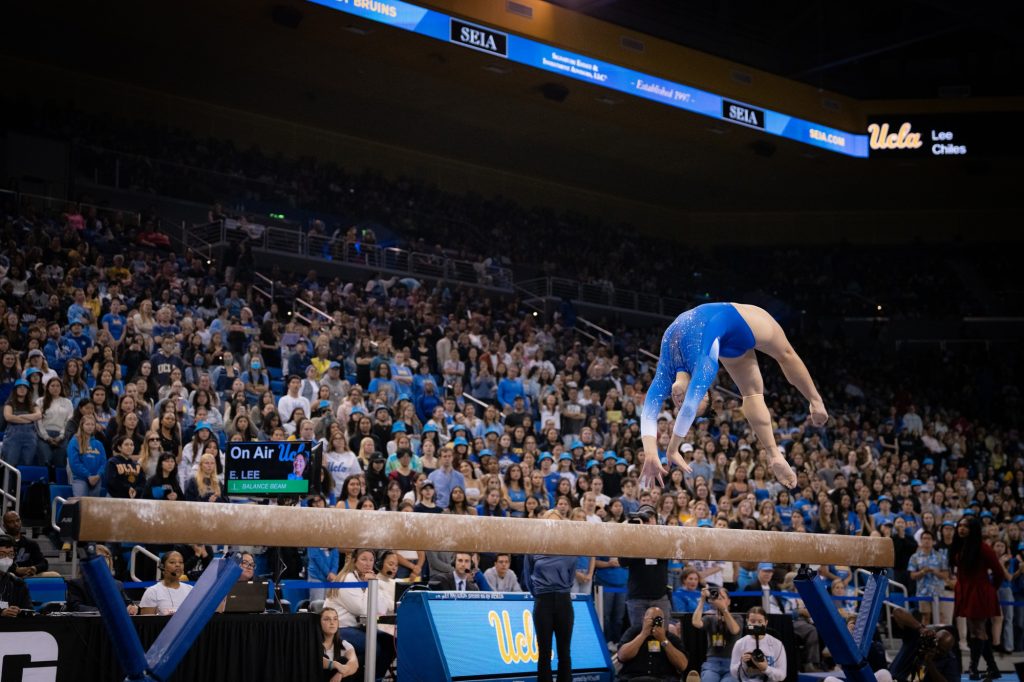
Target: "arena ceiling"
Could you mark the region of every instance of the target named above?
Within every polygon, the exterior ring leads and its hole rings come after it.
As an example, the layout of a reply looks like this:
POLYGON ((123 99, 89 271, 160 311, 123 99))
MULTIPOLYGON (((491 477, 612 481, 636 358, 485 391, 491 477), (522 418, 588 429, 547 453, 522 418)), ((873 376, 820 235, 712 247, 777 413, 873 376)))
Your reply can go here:
MULTIPOLYGON (((493 58, 294 0, 276 3, 233 0, 111 4, 65 2, 18 3, 8 8, 0 52, 193 98, 539 178, 676 209, 699 211, 918 208, 991 208, 1012 205, 1021 174, 1017 163, 1001 160, 888 161, 851 159, 633 98, 608 93, 585 84, 508 63, 495 64, 493 58), (562 102, 544 95, 550 83, 567 88, 562 102)), ((593 13, 640 17, 633 7, 665 8, 675 2, 572 2, 593 13)), ((44 93, 59 100, 61 92, 44 93)), ((744 62, 744 55, 725 55, 744 62)), ((786 53, 779 42, 776 55, 786 53)))
POLYGON ((954 2, 947 0, 905 0, 901 2, 852 2, 848 0, 782 0, 767 3, 744 0, 548 0, 553 4, 637 31, 817 87, 860 99, 947 98, 1024 95, 1024 80, 1019 76, 1024 66, 1024 6, 1018 3, 954 2))

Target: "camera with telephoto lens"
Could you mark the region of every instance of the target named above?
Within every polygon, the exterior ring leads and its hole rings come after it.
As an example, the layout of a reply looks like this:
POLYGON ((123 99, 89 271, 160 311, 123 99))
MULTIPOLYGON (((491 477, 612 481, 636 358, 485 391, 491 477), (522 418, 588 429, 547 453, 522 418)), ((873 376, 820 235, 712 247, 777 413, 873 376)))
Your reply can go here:
POLYGON ((755 639, 755 647, 750 653, 750 664, 752 668, 766 660, 766 656, 760 648, 759 643, 760 638, 766 636, 767 632, 767 625, 747 625, 747 634, 751 636, 755 639))

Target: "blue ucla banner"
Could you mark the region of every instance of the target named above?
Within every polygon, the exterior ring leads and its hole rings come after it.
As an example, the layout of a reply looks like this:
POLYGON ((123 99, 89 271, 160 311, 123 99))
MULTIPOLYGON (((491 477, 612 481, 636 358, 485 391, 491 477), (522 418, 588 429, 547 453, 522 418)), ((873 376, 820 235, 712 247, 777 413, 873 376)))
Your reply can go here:
POLYGON ((315 3, 356 16, 485 53, 525 65, 723 121, 761 130, 767 133, 849 156, 866 158, 868 154, 868 137, 864 134, 855 134, 781 113, 726 99, 719 95, 549 45, 397 0, 309 0, 315 3))
MULTIPOLYGON (((532 615, 533 601, 531 595, 498 593, 406 592, 398 612, 399 639, 399 680, 473 680, 485 678, 492 680, 513 679, 523 681, 535 679, 538 659, 537 642, 532 615)), ((599 682, 610 680, 611 661, 589 596, 573 595, 574 625, 572 640, 573 680, 599 682)), ((552 668, 557 669, 557 657, 553 657, 552 668)))

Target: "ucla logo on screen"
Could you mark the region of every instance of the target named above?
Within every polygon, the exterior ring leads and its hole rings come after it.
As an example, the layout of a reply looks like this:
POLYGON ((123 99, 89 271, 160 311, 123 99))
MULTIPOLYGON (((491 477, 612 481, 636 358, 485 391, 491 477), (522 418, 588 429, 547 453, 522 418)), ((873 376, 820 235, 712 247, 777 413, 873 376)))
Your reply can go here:
POLYGON ((484 27, 450 18, 450 41, 467 47, 502 57, 507 57, 507 34, 484 27))
POLYGON ((765 121, 765 111, 745 105, 723 99, 722 104, 722 115, 725 119, 745 125, 762 129, 764 129, 765 121))
POLYGON ((514 633, 512 627, 511 620, 508 610, 502 610, 500 614, 494 610, 488 612, 488 622, 495 632, 500 657, 506 665, 522 663, 536 663, 539 659, 537 640, 535 634, 531 611, 527 609, 522 609, 522 630, 514 633))

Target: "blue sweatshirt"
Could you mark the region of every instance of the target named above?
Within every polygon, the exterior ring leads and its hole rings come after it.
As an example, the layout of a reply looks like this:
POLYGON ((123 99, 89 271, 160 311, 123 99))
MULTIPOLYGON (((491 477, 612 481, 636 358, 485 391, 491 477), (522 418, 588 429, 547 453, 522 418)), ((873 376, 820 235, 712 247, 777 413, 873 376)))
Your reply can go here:
POLYGON ((527 555, 525 561, 525 572, 528 577, 527 587, 533 595, 562 592, 569 593, 575 581, 575 573, 578 557, 574 556, 534 555, 527 555))
POLYGON ((91 438, 89 446, 83 449, 79 446, 78 437, 74 435, 69 442, 67 451, 68 459, 74 478, 80 480, 84 480, 91 476, 102 474, 107 462, 106 452, 102 443, 95 438, 91 438))

